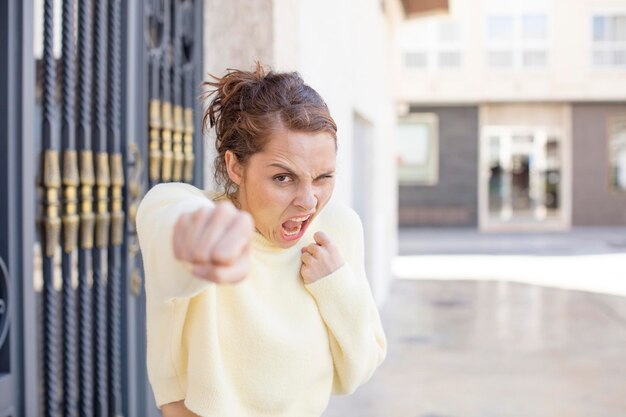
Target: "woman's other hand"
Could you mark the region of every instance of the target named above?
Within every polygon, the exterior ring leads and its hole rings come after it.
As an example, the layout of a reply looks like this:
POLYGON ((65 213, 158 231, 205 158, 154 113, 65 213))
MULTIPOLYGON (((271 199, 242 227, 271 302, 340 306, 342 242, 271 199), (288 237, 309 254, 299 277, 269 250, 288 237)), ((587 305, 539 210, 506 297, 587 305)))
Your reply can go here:
POLYGON ((310 284, 330 274, 340 268, 344 262, 337 248, 324 232, 316 232, 313 237, 316 243, 306 246, 301 249, 301 256, 302 264, 300 272, 303 280, 305 284, 310 284))
POLYGON ((192 271, 197 277, 217 283, 235 283, 244 279, 248 272, 251 243, 254 230, 254 221, 249 213, 237 209, 229 202, 218 202, 213 209, 203 208, 180 216, 174 228, 173 235, 173 246, 174 256, 179 260, 189 262, 192 266, 192 271))

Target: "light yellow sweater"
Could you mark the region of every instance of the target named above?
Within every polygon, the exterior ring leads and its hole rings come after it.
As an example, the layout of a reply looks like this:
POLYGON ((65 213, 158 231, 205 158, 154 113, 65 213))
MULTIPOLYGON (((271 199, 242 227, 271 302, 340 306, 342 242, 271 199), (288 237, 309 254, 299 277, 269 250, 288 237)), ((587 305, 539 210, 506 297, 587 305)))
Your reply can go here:
POLYGON ((172 183, 155 186, 147 193, 138 210, 137 227, 144 262, 147 309, 147 362, 149 378, 158 406, 183 399, 187 408, 203 417, 319 417, 327 405, 331 391, 340 394, 350 393, 370 378, 386 355, 386 340, 364 271, 363 232, 359 216, 347 206, 329 203, 313 220, 305 234, 295 246, 284 250, 274 246, 259 233, 255 232, 248 278, 235 285, 217 285, 192 276, 189 265, 174 258, 171 241, 173 227, 179 214, 214 205, 207 193, 187 184, 172 183), (300 248, 313 242, 312 235, 319 230, 326 232, 339 248, 345 264, 333 273, 311 284, 305 285, 300 276, 300 248))

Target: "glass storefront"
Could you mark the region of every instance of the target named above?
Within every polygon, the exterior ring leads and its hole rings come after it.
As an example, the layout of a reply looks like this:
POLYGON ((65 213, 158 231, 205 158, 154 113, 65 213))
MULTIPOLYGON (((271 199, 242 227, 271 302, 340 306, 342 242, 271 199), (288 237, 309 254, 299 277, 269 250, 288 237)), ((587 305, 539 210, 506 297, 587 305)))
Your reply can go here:
POLYGON ((562 215, 562 173, 563 160, 562 135, 548 128, 498 127, 492 126, 483 128, 482 142, 481 147, 483 176, 482 180, 486 189, 486 200, 484 218, 488 226, 543 224, 560 223, 562 215))

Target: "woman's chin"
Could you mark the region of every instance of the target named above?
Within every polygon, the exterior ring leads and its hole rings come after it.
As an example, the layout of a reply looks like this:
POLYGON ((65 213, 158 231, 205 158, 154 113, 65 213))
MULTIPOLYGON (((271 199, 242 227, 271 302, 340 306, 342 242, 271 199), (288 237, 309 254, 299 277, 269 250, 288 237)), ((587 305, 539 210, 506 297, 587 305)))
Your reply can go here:
POLYGON ((292 247, 299 241, 297 240, 286 241, 281 239, 281 241, 279 245, 278 246, 283 249, 287 249, 292 247))
POLYGON ((294 234, 290 234, 286 233, 284 229, 281 226, 279 234, 280 246, 285 248, 290 247, 297 243, 300 239, 304 233, 304 228, 294 234))

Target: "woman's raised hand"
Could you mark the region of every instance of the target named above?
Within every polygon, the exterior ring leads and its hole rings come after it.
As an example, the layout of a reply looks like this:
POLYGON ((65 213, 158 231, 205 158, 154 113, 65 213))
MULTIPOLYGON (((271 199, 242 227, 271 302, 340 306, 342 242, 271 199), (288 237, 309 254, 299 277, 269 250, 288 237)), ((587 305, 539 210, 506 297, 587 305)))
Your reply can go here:
POLYGON ((255 229, 253 219, 251 215, 234 207, 232 203, 225 201, 220 201, 212 208, 202 208, 190 213, 182 214, 174 227, 173 236, 173 246, 174 256, 179 260, 189 262, 192 266, 193 273, 198 277, 217 283, 235 283, 241 281, 248 275, 249 259, 252 237, 255 229))
POLYGON ((300 272, 304 283, 307 284, 314 282, 330 274, 342 266, 344 262, 337 248, 334 244, 324 232, 316 232, 313 237, 316 242, 302 248, 301 253, 302 266, 300 272))

